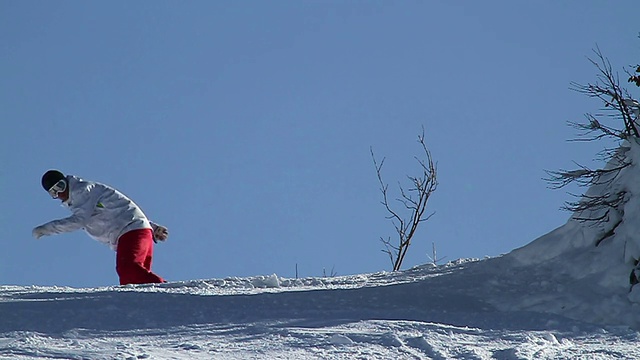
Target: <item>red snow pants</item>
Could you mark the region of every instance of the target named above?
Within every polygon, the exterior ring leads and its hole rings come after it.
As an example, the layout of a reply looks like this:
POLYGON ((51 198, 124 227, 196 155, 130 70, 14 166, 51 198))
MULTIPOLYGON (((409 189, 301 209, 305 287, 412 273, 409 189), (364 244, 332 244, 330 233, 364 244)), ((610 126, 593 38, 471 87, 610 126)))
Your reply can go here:
POLYGON ((119 238, 116 253, 116 269, 121 285, 132 284, 159 283, 166 281, 151 271, 151 267, 153 252, 153 237, 151 229, 139 229, 130 231, 124 234, 119 238))

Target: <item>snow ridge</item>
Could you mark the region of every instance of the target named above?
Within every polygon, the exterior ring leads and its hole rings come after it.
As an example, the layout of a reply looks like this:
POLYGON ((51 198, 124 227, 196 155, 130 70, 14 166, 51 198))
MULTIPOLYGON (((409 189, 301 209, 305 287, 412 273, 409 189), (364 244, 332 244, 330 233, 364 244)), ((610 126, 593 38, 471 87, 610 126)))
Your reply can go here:
POLYGON ((286 279, 276 275, 191 281, 154 285, 77 289, 65 287, 0 286, 0 358, 22 359, 43 358, 138 359, 152 358, 205 359, 354 359, 439 359, 462 358, 470 359, 577 358, 593 355, 600 359, 621 354, 630 357, 640 356, 631 344, 638 340, 636 332, 626 327, 604 327, 548 313, 537 312, 536 302, 544 290, 562 285, 558 278, 532 284, 521 272, 509 272, 514 260, 505 256, 480 260, 461 260, 441 266, 426 265, 395 273, 386 272, 327 278, 286 279), (530 298, 534 303, 526 304, 523 298, 530 298))

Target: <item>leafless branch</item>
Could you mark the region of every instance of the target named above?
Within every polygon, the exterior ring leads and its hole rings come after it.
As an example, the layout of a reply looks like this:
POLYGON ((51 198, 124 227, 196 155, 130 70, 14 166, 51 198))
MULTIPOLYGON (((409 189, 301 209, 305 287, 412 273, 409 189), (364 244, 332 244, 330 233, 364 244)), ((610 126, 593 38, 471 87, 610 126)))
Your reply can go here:
MULTIPOLYGON (((631 98, 627 90, 621 87, 618 75, 612 69, 611 64, 596 45, 594 49, 595 59, 587 59, 597 68, 596 82, 585 85, 571 83, 571 89, 590 97, 596 98, 602 101, 604 105, 603 113, 594 115, 590 114, 585 115, 587 121, 583 123, 570 122, 569 125, 578 130, 578 138, 571 141, 596 141, 605 138, 613 139, 621 143, 626 140, 639 137, 638 124, 638 116, 640 112, 640 107, 637 101, 631 98), (617 121, 620 126, 604 124, 612 120, 617 121)), ((573 183, 583 187, 590 187, 596 185, 604 185, 603 190, 616 179, 622 170, 631 165, 631 161, 627 155, 628 147, 620 146, 615 149, 605 149, 599 153, 600 159, 606 162, 607 167, 595 170, 576 163, 577 168, 570 170, 546 171, 548 176, 545 180, 549 183, 551 188, 558 189, 573 183)), ((581 221, 589 221, 597 224, 608 221, 611 209, 616 209, 619 213, 625 198, 623 190, 611 194, 607 193, 595 196, 589 195, 574 196, 578 200, 566 202, 562 209, 574 212, 574 219, 581 221)))
POLYGON ((621 170, 631 165, 630 161, 613 168, 593 170, 575 163, 580 168, 573 170, 545 171, 550 177, 543 179, 549 183, 552 189, 559 189, 571 183, 576 182, 578 185, 587 187, 589 186, 609 183, 615 179, 621 170))
POLYGON ((571 84, 571 89, 591 97, 599 98, 605 105, 605 110, 610 110, 613 118, 622 118, 624 125, 624 137, 630 136, 639 137, 636 110, 638 108, 637 101, 632 100, 628 92, 621 87, 618 75, 612 71, 612 67, 608 59, 606 59, 598 47, 594 51, 597 60, 588 59, 598 70, 597 81, 592 84, 583 85, 573 82, 571 84))
POLYGON ((382 169, 385 159, 378 163, 372 148, 371 153, 380 187, 382 198, 381 202, 388 214, 387 219, 390 219, 397 233, 397 245, 392 245, 391 238, 380 238, 386 249, 382 251, 389 255, 395 272, 399 270, 419 225, 430 218, 433 214, 425 216, 428 199, 437 188, 436 167, 425 142, 423 129, 422 133, 418 138, 425 159, 415 157, 420 167, 421 176, 406 176, 412 187, 405 189, 400 183, 398 184, 400 197, 394 200, 402 205, 403 211, 394 209, 389 202, 389 191, 388 186, 382 179, 382 169), (400 215, 406 213, 409 215, 400 215))

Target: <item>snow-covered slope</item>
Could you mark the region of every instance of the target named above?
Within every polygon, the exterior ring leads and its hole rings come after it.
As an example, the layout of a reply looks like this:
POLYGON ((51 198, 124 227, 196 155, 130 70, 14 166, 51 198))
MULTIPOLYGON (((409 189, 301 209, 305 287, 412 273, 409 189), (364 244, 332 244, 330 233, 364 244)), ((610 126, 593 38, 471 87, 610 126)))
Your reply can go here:
POLYGON ((609 169, 619 167, 621 160, 631 164, 620 171, 608 174, 586 192, 585 196, 592 199, 599 196, 614 198, 621 194, 624 200, 615 206, 574 214, 565 225, 537 239, 524 247, 513 251, 504 258, 512 263, 508 265, 513 273, 523 272, 531 281, 527 297, 508 304, 503 304, 500 308, 549 312, 600 324, 625 325, 640 330, 640 286, 635 286, 630 293, 630 274, 636 260, 640 258, 640 155, 640 145, 633 139, 617 149, 620 157, 614 157, 604 168, 609 169), (578 221, 577 218, 603 218, 603 221, 595 222, 578 221))
POLYGON ((639 358, 638 333, 627 327, 588 323, 545 312, 538 306, 546 289, 553 289, 547 296, 555 298, 562 285, 572 290, 562 276, 550 274, 545 284, 542 280, 545 267, 530 275, 524 266, 515 271, 508 256, 477 261, 460 261, 437 267, 427 265, 396 273, 380 273, 328 278, 285 279, 274 276, 207 280, 151 285, 86 289, 6 286, 0 287, 0 359, 54 358, 73 359, 369 359, 464 359, 639 358))
POLYGON ((625 144, 620 150, 631 164, 605 182, 588 189, 587 196, 624 194, 624 201, 611 208, 604 221, 593 224, 577 221, 586 214, 573 215, 565 225, 506 255, 480 260, 461 260, 438 267, 426 265, 397 273, 381 273, 325 278, 287 279, 276 276, 203 280, 152 285, 83 289, 56 287, 0 286, 0 359, 166 359, 453 359, 638 359, 640 355, 637 345, 640 326, 640 284, 630 291, 629 275, 640 255, 640 146, 634 142, 625 144))

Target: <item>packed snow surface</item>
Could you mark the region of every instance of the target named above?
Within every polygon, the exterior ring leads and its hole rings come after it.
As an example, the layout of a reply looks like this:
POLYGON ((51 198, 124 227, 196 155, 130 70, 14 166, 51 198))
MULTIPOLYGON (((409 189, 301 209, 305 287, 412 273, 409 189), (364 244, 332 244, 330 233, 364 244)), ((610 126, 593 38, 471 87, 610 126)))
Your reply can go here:
POLYGON ((460 260, 441 266, 425 265, 400 272, 320 278, 286 279, 275 275, 168 283, 164 284, 82 289, 64 287, 0 286, 0 359, 398 359, 640 359, 635 319, 638 312, 623 314, 634 306, 625 287, 616 293, 599 293, 603 285, 582 283, 561 265, 531 266, 522 263, 524 248, 504 256, 479 260, 460 260))

